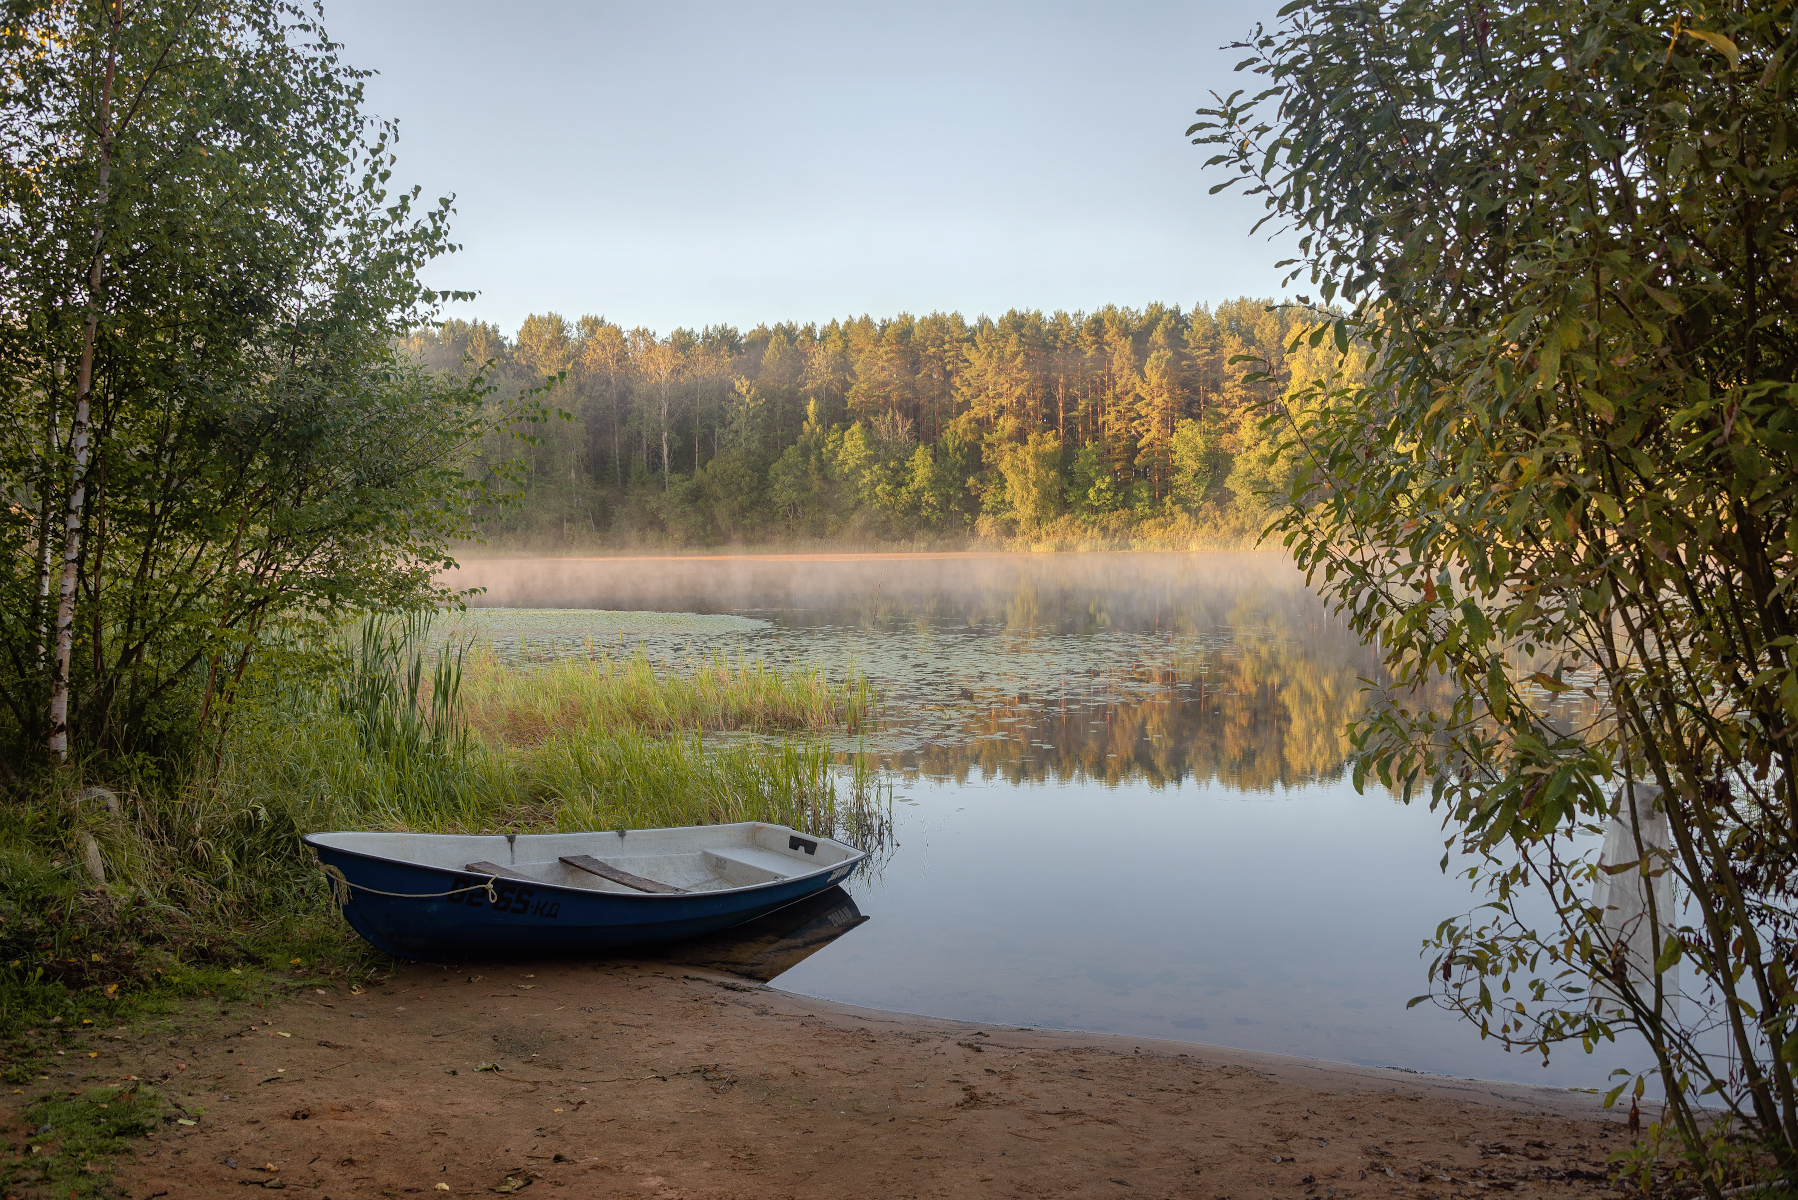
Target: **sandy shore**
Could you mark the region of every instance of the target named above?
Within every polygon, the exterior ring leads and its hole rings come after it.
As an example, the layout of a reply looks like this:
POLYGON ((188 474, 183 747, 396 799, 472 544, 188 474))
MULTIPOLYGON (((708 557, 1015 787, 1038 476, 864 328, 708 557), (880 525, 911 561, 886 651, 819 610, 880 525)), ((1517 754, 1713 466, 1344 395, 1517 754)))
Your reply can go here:
POLYGON ((310 987, 282 1005, 240 1007, 174 1038, 114 1032, 93 1043, 102 1056, 81 1061, 97 1084, 132 1076, 154 1082, 184 1110, 143 1142, 118 1177, 133 1198, 238 1196, 269 1181, 333 1200, 411 1194, 489 1194, 527 1186, 541 1195, 676 1197, 1146 1196, 1439 1199, 1499 1191, 1542 1197, 1604 1190, 1604 1156, 1624 1144, 1620 1123, 1584 1094, 1432 1077, 1142 1039, 980 1026, 853 1008, 793 995, 714 970, 654 961, 408 969, 359 996, 310 987))

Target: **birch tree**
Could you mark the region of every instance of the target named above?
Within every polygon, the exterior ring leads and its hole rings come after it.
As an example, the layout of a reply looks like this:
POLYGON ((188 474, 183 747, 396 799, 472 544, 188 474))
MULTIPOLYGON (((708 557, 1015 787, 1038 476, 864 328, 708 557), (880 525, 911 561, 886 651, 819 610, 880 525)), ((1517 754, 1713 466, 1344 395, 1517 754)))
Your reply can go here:
POLYGON ((392 338, 422 321, 437 298, 416 277, 422 263, 448 249, 448 201, 420 210, 418 193, 390 189, 395 130, 368 122, 360 110, 362 74, 342 62, 311 7, 229 0, 65 0, 14 5, 0 43, 0 125, 8 152, 0 158, 0 370, 12 397, 0 470, 0 702, 19 740, 63 759, 105 748, 140 748, 223 711, 221 700, 270 626, 355 606, 405 603, 425 595, 451 535, 468 528, 461 457, 476 436, 481 385, 430 378, 394 357, 392 338), (50 596, 45 564, 59 565, 50 596))

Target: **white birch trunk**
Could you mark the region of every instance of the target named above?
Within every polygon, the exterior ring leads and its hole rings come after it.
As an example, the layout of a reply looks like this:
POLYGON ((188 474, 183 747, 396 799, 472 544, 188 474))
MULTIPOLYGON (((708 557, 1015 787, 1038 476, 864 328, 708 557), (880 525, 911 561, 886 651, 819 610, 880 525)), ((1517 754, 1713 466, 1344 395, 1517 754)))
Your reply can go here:
POLYGON ((55 647, 49 713, 49 747, 61 762, 68 760, 68 713, 73 632, 85 505, 86 474, 91 451, 90 438, 91 391, 104 269, 105 214, 111 163, 111 103, 116 65, 117 41, 122 19, 122 0, 116 0, 111 26, 104 85, 100 99, 98 144, 100 156, 88 288, 88 310, 76 380, 77 395, 71 435, 73 463, 55 627, 55 647))
MULTIPOLYGON (((40 669, 47 663, 50 650, 49 623, 49 598, 54 550, 53 526, 55 514, 53 491, 49 484, 57 449, 58 425, 56 393, 52 393, 48 403, 42 451, 43 457, 38 486, 43 489, 37 533, 38 582, 34 603, 34 628, 37 662, 40 669)), ((58 356, 55 371, 57 392, 61 387, 62 361, 58 356)), ((33 456, 37 457, 38 451, 34 449, 33 456)))

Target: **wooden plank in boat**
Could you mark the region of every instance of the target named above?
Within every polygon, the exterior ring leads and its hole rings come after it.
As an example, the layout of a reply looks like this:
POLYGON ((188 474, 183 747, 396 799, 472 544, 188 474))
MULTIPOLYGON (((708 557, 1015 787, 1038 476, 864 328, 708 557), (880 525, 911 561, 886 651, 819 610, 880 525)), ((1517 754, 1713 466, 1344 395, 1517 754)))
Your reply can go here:
POLYGON ((502 878, 540 884, 544 881, 484 860, 466 864, 464 869, 470 872, 502 878))
POLYGON ((642 877, 622 870, 589 855, 581 854, 560 857, 560 861, 569 866, 643 892, 665 894, 684 893, 686 889, 642 877))

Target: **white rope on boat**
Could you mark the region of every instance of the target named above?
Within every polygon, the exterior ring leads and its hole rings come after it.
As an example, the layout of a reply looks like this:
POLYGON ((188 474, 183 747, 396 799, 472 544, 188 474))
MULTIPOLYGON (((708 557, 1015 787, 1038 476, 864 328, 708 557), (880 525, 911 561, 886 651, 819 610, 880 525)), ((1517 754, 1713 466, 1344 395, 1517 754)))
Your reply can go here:
POLYGON ((498 899, 494 884, 494 877, 488 876, 484 882, 436 893, 400 893, 381 890, 349 881, 339 868, 333 865, 321 863, 320 868, 330 881, 336 906, 340 910, 352 900, 354 890, 395 898, 441 898, 473 891, 485 891, 489 903, 497 903, 498 899))

